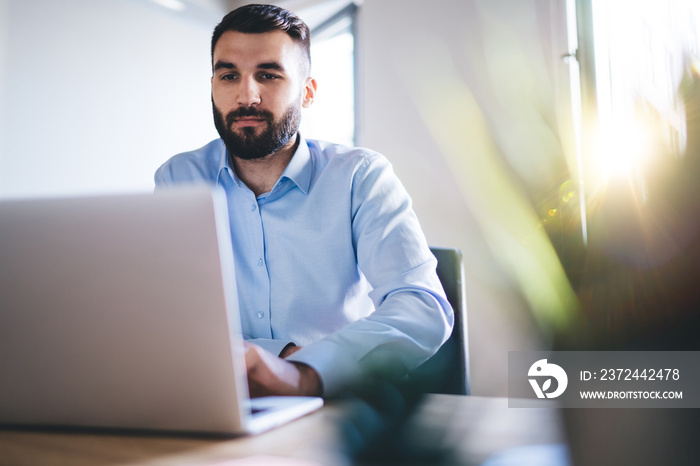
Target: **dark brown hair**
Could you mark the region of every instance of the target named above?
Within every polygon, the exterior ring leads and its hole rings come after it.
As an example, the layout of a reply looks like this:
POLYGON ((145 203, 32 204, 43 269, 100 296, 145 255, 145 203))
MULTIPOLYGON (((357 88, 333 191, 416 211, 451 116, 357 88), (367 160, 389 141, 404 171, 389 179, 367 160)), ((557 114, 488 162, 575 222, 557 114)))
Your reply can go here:
POLYGON ((211 45, 212 62, 215 47, 222 34, 228 31, 234 31, 244 33, 263 33, 278 30, 283 31, 299 44, 303 51, 310 70, 310 32, 308 26, 292 12, 273 5, 250 4, 238 8, 228 13, 214 29, 211 45))

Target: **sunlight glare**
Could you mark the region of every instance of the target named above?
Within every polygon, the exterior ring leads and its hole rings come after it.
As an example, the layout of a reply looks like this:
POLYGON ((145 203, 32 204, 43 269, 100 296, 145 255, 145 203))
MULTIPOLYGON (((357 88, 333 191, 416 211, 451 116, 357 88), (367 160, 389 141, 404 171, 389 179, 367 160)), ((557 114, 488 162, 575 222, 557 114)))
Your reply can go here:
POLYGON ((650 143, 649 130, 638 122, 631 121, 608 128, 601 129, 595 144, 595 160, 598 174, 605 180, 612 177, 627 176, 639 171, 648 161, 650 153, 650 143))

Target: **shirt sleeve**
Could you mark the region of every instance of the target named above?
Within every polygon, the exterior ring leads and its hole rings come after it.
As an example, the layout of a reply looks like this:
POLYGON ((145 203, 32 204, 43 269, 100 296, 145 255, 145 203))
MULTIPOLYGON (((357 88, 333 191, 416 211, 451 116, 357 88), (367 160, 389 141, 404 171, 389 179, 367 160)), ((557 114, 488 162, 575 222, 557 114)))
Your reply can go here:
POLYGON ((154 175, 155 191, 174 184, 170 171, 169 162, 159 167, 156 171, 154 175))
POLYGON ((318 372, 323 384, 324 396, 334 396, 368 370, 381 370, 385 373, 400 375, 416 367, 433 355, 449 336, 453 325, 453 312, 435 272, 437 261, 430 251, 412 207, 411 199, 394 173, 388 161, 378 154, 366 159, 353 178, 352 207, 352 232, 358 267, 373 288, 370 294, 375 310, 371 315, 348 325, 339 331, 301 349, 287 359, 310 365, 318 372))

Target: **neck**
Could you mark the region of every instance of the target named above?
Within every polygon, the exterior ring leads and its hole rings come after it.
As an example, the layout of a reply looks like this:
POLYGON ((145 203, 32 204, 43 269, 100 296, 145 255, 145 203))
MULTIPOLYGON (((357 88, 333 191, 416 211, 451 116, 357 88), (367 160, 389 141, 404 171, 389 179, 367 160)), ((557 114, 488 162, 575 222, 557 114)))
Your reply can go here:
POLYGON ((250 160, 241 159, 232 155, 230 157, 234 168, 238 177, 242 181, 252 190, 256 197, 271 190, 286 168, 298 146, 299 142, 298 133, 286 144, 281 148, 273 153, 261 158, 250 160))

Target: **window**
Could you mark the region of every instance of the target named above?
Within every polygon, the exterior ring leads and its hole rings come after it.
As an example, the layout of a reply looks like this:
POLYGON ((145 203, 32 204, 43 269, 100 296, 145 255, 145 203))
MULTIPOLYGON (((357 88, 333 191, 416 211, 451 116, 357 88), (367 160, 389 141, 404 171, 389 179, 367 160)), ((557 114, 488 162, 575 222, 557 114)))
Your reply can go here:
POLYGON ((318 81, 318 90, 315 102, 310 108, 304 110, 300 131, 305 138, 318 139, 349 145, 355 145, 355 50, 354 41, 355 15, 357 7, 352 3, 317 26, 312 27, 311 54, 312 66, 311 75, 318 81))
POLYGON ((684 151, 687 133, 685 107, 678 93, 683 79, 697 64, 700 57, 700 3, 689 0, 588 0, 583 3, 590 22, 583 25, 584 33, 589 35, 589 41, 583 40, 581 46, 594 49, 584 51, 593 58, 590 63, 582 62, 582 67, 587 66, 588 79, 595 102, 588 105, 594 108, 594 123, 585 135, 593 141, 586 155, 586 178, 589 189, 615 179, 627 178, 641 201, 646 197, 646 191, 644 171, 650 171, 664 157, 681 157, 684 151))

